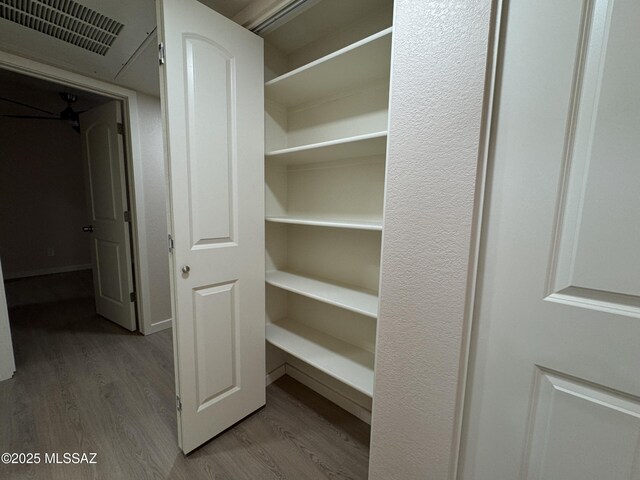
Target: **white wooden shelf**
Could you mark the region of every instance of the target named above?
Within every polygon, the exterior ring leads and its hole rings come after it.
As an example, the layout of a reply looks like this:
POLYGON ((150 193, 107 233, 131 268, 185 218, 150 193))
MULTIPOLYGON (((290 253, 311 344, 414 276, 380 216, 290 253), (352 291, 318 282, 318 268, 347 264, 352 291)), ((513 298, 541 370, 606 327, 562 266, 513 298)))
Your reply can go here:
POLYGON ((267 216, 265 221, 280 223, 325 227, 377 231, 382 231, 382 221, 375 221, 337 220, 308 217, 288 216, 267 216))
POLYGON ((302 104, 368 83, 376 79, 389 76, 390 68, 392 27, 384 30, 299 68, 265 83, 265 96, 271 100, 288 107, 302 104))
POLYGON ((273 345, 357 390, 369 396, 373 395, 374 365, 374 357, 372 353, 302 324, 288 320, 284 320, 277 323, 267 324, 266 329, 266 339, 273 345))
POLYGON ((342 284, 284 271, 273 270, 266 272, 266 282, 271 285, 301 295, 326 303, 373 318, 377 318, 378 302, 378 297, 374 292, 342 284))
POLYGON ((286 165, 318 162, 379 155, 384 155, 386 152, 386 147, 387 131, 377 132, 313 144, 306 145, 273 151, 266 153, 266 159, 286 165))

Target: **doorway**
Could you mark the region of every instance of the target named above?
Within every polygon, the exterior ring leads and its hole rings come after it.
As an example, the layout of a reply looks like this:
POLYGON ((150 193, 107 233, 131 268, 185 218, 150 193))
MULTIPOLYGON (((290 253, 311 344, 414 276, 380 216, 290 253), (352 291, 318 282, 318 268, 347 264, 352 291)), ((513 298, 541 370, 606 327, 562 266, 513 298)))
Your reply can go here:
MULTIPOLYGON (((3 160, 0 166, 1 205, 0 254, 3 260, 4 278, 9 281, 70 272, 92 271, 96 313, 131 331, 140 330, 136 317, 135 267, 132 236, 129 183, 125 155, 121 102, 88 92, 2 70, 0 76, 3 86, 0 102, 0 120, 2 127, 3 160)), ((47 289, 33 289, 36 298, 25 297, 21 300, 38 302, 37 293, 47 289)), ((9 291, 9 305, 18 302, 9 291)))
MULTIPOLYGON (((61 111, 59 92, 64 91, 74 92, 78 98, 78 111, 87 110, 87 102, 93 106, 116 100, 122 104, 123 129, 127 137, 124 152, 129 178, 126 186, 129 190, 131 243, 134 252, 135 286, 127 294, 136 291, 136 314, 138 322, 138 330, 144 334, 151 334, 170 327, 172 320, 168 254, 167 247, 166 187, 160 106, 158 98, 94 80, 6 54, 0 54, 0 65, 3 78, 11 76, 33 84, 47 85, 52 99, 58 103, 46 109, 57 114, 61 111)), ((29 111, 35 116, 49 116, 48 113, 35 111, 16 105, 22 115, 29 111)), ((87 266, 88 262, 72 264, 79 268, 87 266)), ((50 125, 51 121, 32 120, 50 125)), ((67 133, 76 135, 70 126, 67 133)), ((48 273, 29 271, 25 273, 48 273)), ((81 165, 76 173, 81 174, 81 165)))
MULTIPOLYGON (((120 452, 107 444, 137 428, 141 437, 152 431, 169 444, 176 444, 171 330, 166 329, 144 337, 139 315, 136 324, 136 302, 132 302, 133 322, 130 328, 116 325, 118 319, 100 310, 98 293, 114 298, 119 294, 128 305, 130 289, 114 292, 120 285, 108 285, 102 268, 113 259, 99 244, 116 242, 99 232, 108 216, 104 210, 115 209, 128 242, 115 245, 128 259, 125 265, 115 261, 114 270, 125 270, 132 286, 136 283, 139 250, 134 249, 133 204, 136 192, 123 155, 121 168, 118 172, 99 149, 102 138, 101 123, 95 119, 107 110, 117 112, 116 147, 108 143, 105 150, 127 152, 123 129, 122 101, 71 86, 0 70, 0 82, 3 86, 0 103, 0 143, 3 149, 0 162, 0 255, 6 283, 0 282, 7 299, 11 330, 6 336, 13 339, 16 375, 2 385, 2 395, 9 410, 1 422, 6 451, 29 443, 30 450, 71 452, 79 450, 76 433, 81 432, 83 453, 99 452, 106 457, 117 458, 120 452), (113 184, 123 187, 118 206, 110 194, 113 184), (38 437, 35 425, 49 430, 47 435, 38 437), (125 211, 132 212, 124 222, 122 216, 125 211)), ((111 470, 124 468, 114 463, 111 470)))

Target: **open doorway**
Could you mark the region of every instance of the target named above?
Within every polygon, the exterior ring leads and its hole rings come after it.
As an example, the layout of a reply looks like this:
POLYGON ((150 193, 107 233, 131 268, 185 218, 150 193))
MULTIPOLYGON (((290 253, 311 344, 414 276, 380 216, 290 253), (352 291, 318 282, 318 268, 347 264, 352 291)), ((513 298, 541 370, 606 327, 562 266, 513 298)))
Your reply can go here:
POLYGON ((3 183, 4 227, 0 233, 0 254, 3 258, 5 280, 23 279, 41 275, 93 269, 96 275, 98 260, 108 263, 120 254, 120 265, 104 274, 100 285, 108 297, 98 312, 129 329, 149 334, 169 328, 172 322, 167 235, 164 161, 159 98, 135 93, 132 98, 109 91, 103 96, 101 89, 85 89, 70 81, 50 82, 39 71, 37 77, 2 69, 0 75, 3 87, 0 113, 11 117, 2 117, 3 129, 3 183), (93 168, 95 195, 88 195, 87 142, 78 131, 82 120, 88 128, 95 111, 117 108, 112 130, 119 130, 110 148, 122 157, 122 168, 114 170, 97 164, 93 168), (114 185, 121 187, 119 205, 106 198, 109 210, 117 209, 121 233, 120 246, 111 239, 102 238, 100 255, 89 245, 108 230, 104 225, 96 232, 90 232, 96 222, 94 200, 105 203, 105 198, 91 199, 111 189, 114 185), (127 322, 117 321, 112 310, 113 298, 123 304, 121 310, 129 310, 127 322), (120 281, 110 281, 119 275, 120 281))
POLYGON ((131 331, 137 330, 134 281, 135 271, 130 230, 121 217, 129 214, 128 185, 122 145, 125 139, 115 131, 110 134, 109 119, 117 131, 116 116, 121 115, 119 102, 101 96, 3 70, 0 74, 3 87, 0 97, 0 141, 4 150, 0 169, 0 255, 2 259, 9 307, 57 302, 85 296, 89 293, 94 297, 94 310, 102 316, 131 331), (100 229, 94 228, 93 223, 100 223, 100 229))
MULTIPOLYGON (((163 161, 159 106, 154 113, 152 97, 145 104, 147 117, 157 116, 155 132, 145 121, 145 157, 136 161, 145 161, 144 178, 133 178, 134 167, 125 136, 125 111, 121 101, 81 89, 0 69, 0 78, 3 88, 0 100, 3 151, 2 174, 2 213, 3 226, 0 230, 0 249, 5 279, 16 283, 14 290, 20 291, 19 284, 30 284, 27 279, 44 275, 93 270, 97 313, 130 330, 150 334, 171 326, 171 311, 169 277, 166 243, 166 216, 163 161), (145 235, 149 228, 154 236, 145 235)), ((8 291, 9 303, 27 301, 18 299, 8 291)))

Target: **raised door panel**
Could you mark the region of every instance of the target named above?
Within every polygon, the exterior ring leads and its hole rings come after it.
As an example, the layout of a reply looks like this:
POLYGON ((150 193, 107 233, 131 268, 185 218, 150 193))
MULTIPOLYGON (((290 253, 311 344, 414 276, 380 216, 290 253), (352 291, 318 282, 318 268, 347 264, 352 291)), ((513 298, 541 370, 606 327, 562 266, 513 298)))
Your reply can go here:
POLYGON ((120 267, 122 260, 120 245, 116 242, 106 241, 98 238, 94 240, 95 255, 97 268, 97 276, 98 281, 97 290, 100 298, 118 305, 121 307, 125 300, 125 295, 122 288, 120 267))
POLYGON ((534 394, 534 407, 531 418, 529 448, 525 460, 527 480, 626 480, 640 478, 640 464, 637 457, 640 452, 640 400, 632 397, 552 372, 538 369, 534 394))
POLYGON ((202 410, 221 398, 234 392, 238 387, 239 372, 237 370, 238 362, 236 357, 238 336, 236 317, 237 313, 237 297, 235 293, 235 282, 210 286, 194 290, 194 311, 195 323, 197 383, 197 409, 202 410))
POLYGON ((186 70, 186 97, 189 143, 188 162, 189 174, 190 212, 192 220, 191 244, 197 246, 226 241, 232 241, 235 212, 233 199, 235 182, 233 165, 236 159, 234 131, 235 123, 234 80, 236 76, 234 59, 223 47, 209 39, 205 39, 198 36, 185 36, 184 43, 186 70))
POLYGON ((637 211, 640 200, 640 163, 637 157, 640 145, 640 49, 627 47, 637 43, 637 27, 640 23, 640 3, 623 0, 616 2, 596 1, 586 5, 592 9, 587 17, 581 67, 577 70, 575 80, 575 99, 570 118, 562 183, 559 200, 559 220, 556 232, 555 267, 551 272, 550 299, 640 317, 640 255, 634 254, 640 244, 640 216, 637 211))
POLYGON ((99 123, 92 126, 86 133, 87 155, 87 161, 89 173, 89 193, 91 197, 91 208, 92 220, 115 221, 117 217, 116 208, 117 194, 112 161, 113 154, 111 142, 112 134, 108 124, 99 123))

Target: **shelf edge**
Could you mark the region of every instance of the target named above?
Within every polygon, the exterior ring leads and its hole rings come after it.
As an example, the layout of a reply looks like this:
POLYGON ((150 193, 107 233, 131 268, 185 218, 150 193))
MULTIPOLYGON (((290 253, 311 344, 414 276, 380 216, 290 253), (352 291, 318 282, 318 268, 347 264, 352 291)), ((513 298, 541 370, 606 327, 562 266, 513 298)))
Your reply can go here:
POLYGON ((355 136, 321 142, 282 149, 270 151, 265 153, 265 157, 275 157, 288 154, 302 152, 340 145, 345 145, 351 143, 355 143, 363 141, 387 137, 388 133, 386 130, 367 134, 357 135, 355 136))
MULTIPOLYGON (((339 375, 339 373, 332 371, 318 363, 310 361, 302 355, 295 353, 292 348, 288 348, 287 346, 268 338, 268 327, 267 329, 267 341, 276 347, 293 356, 324 373, 363 394, 369 397, 373 397, 373 389, 370 391, 339 375)), ((290 331, 279 325, 278 322, 271 324, 288 331, 290 331)), ((374 372, 371 368, 371 376, 374 377, 374 372)), ((329 337, 330 335, 323 334, 329 337)), ((365 367, 368 371, 368 367, 365 367)), ((292 331, 291 333, 295 335, 292 331)))
POLYGON ((328 228, 339 228, 355 230, 371 231, 382 232, 383 227, 382 224, 372 224, 352 222, 329 221, 308 219, 308 220, 293 217, 271 216, 265 217, 265 221, 276 223, 313 226, 328 228))
MULTIPOLYGON (((289 287, 277 282, 271 281, 266 278, 266 283, 275 287, 303 296, 310 298, 314 300, 365 316, 369 318, 377 319, 378 317, 377 311, 375 312, 371 312, 355 307, 351 307, 346 304, 342 304, 311 293, 305 292, 303 290, 293 287, 289 287)), ((338 287, 360 293, 369 293, 364 291, 336 285, 338 287)), ((276 272, 291 273, 286 271, 276 270, 271 270, 270 271, 276 272)), ((324 281, 320 279, 311 279, 322 282, 324 281)), ((331 284, 331 282, 323 282, 327 283, 331 284)), ((267 274, 268 277, 269 270, 267 274)))
POLYGON ((385 29, 338 50, 284 74, 269 81, 264 84, 265 88, 275 85, 280 82, 292 77, 302 72, 313 68, 316 66, 338 57, 348 52, 388 35, 392 35, 393 27, 389 27, 385 29))

